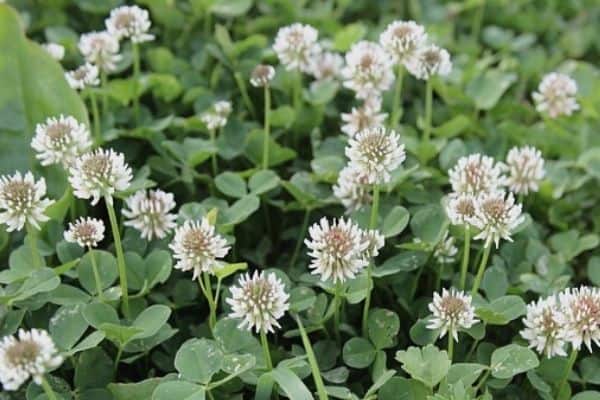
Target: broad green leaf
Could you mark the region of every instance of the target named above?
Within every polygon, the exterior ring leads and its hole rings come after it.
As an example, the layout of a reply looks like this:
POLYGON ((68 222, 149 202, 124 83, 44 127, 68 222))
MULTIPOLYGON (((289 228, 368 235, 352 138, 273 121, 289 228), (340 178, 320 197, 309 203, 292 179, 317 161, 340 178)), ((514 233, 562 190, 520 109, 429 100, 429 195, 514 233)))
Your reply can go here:
POLYGON ((473 385, 481 374, 487 369, 487 366, 481 364, 471 363, 456 363, 451 366, 449 370, 447 375, 448 383, 452 384, 460 381, 467 387, 473 385))
POLYGON ((517 79, 516 74, 504 72, 497 69, 490 69, 477 77, 466 86, 466 93, 474 102, 477 109, 484 110, 490 110, 497 104, 501 97, 506 91, 517 79))
POLYGON ((215 177, 215 184, 220 191, 224 194, 231 197, 237 198, 241 198, 247 194, 246 184, 244 180, 237 174, 230 172, 224 172, 215 177))
POLYGON ((177 352, 175 358, 175 367, 180 374, 182 378, 194 382, 206 384, 210 382, 213 375, 219 371, 223 364, 223 353, 218 345, 215 341, 204 339, 190 339, 183 344, 177 352))
POLYGON ((171 313, 171 309, 164 305, 157 305, 159 304, 151 306, 140 313, 133 322, 132 326, 142 329, 142 331, 135 335, 134 339, 138 339, 147 338, 155 334, 168 320, 171 313))
POLYGON ((169 382, 160 383, 152 393, 152 400, 205 400, 205 390, 202 386, 188 382, 182 381, 167 381, 169 382))
POLYGON ((423 348, 411 347, 404 351, 398 351, 396 354, 396 360, 402 363, 402 369, 410 375, 411 377, 420 381, 430 388, 435 386, 445 377, 449 370, 451 363, 445 350, 441 351, 433 345, 428 345, 423 348))
POLYGON ((514 344, 511 344, 497 349, 492 353, 491 362, 492 376, 499 379, 509 379, 514 376, 532 369, 536 368, 539 364, 537 356, 531 349, 514 344))
POLYGON ((346 26, 335 34, 333 41, 334 49, 341 52, 344 52, 349 50, 353 44, 357 42, 364 37, 367 31, 366 27, 360 23, 353 23, 346 26))
POLYGON ((400 320, 397 314, 391 310, 381 309, 374 309, 369 312, 368 329, 369 338, 378 350, 392 347, 396 344, 396 339, 400 326, 400 320))
POLYGON ((63 350, 68 350, 73 347, 85 332, 89 325, 82 315, 82 311, 85 306, 82 304, 77 304, 73 305, 68 305, 60 307, 49 321, 49 331, 54 341, 59 348, 63 350))
POLYGON ((493 325, 504 325, 526 313, 526 306, 522 298, 518 296, 511 295, 498 298, 487 304, 481 306, 476 309, 477 316, 485 323, 493 325))
POLYGON ((346 342, 343 347, 343 357, 344 361, 348 366, 359 369, 368 367, 373 361, 375 359, 376 351, 375 347, 367 340, 359 337, 355 337, 346 342))
POLYGON ((279 184, 280 180, 279 176, 274 171, 270 170, 261 170, 252 175, 250 179, 248 184, 251 194, 256 195, 260 195, 269 191, 276 188, 279 184))
POLYGON ((92 294, 98 294, 96 288, 96 281, 93 269, 93 262, 96 262, 97 271, 100 281, 100 286, 103 290, 109 287, 115 282, 118 277, 118 271, 116 258, 109 252, 101 250, 91 250, 82 257, 77 269, 79 280, 83 288, 92 294))
POLYGON ((234 274, 235 273, 239 271, 243 271, 247 269, 248 267, 247 263, 234 263, 232 264, 226 264, 222 266, 222 267, 215 270, 215 274, 219 279, 223 279, 234 274))
POLYGON ((378 393, 378 400, 421 400, 426 399, 430 392, 428 388, 422 382, 412 379, 408 379, 400 377, 392 377, 389 381, 382 386, 378 393))
POLYGON ((150 378, 140 382, 130 383, 112 383, 108 385, 108 388, 116 400, 148 399, 151 399, 154 391, 161 382, 162 378, 150 378))
POLYGON ((210 8, 211 12, 222 17, 231 18, 240 16, 246 13, 252 6, 253 0, 215 0, 212 4, 210 8))
POLYGON ((401 206, 396 206, 390 210, 390 211, 385 217, 382 225, 381 232, 386 238, 393 237, 401 233, 407 226, 409 221, 410 215, 407 209, 401 206))

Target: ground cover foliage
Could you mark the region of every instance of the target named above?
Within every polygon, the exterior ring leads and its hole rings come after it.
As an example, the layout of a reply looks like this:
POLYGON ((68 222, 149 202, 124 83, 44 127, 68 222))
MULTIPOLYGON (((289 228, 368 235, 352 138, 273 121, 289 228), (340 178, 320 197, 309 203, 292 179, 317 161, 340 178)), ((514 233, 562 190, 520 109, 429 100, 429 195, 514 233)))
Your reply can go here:
POLYGON ((498 399, 599 399, 600 286, 600 138, 599 3, 592 1, 469 0, 439 1, 137 0, 9 0, 0 6, 0 326, 0 399, 56 400, 207 399, 420 399, 443 400, 498 399))

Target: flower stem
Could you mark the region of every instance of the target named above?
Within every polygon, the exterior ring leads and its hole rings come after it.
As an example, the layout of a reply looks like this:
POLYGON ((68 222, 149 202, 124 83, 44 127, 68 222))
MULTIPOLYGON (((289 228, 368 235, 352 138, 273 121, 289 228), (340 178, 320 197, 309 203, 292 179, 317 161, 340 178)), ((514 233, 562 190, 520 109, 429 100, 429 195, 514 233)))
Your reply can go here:
POLYGON ((216 322, 216 304, 213 296, 209 273, 204 272, 201 277, 199 275, 198 279, 199 285, 207 301, 209 308, 209 326, 212 331, 216 322))
POLYGON ((126 266, 125 262, 123 249, 120 234, 119 227, 112 200, 105 196, 105 201, 111 226, 117 258, 117 263, 119 272, 120 284, 122 295, 123 311, 126 318, 130 317, 129 301, 126 266))
POLYGON ((101 70, 100 73, 101 86, 100 86, 102 90, 102 115, 106 115, 108 110, 108 98, 106 93, 107 91, 107 74, 106 72, 101 70))
POLYGON ((264 89, 264 128, 263 151, 263 160, 262 165, 263 169, 269 169, 269 156, 270 122, 270 110, 271 106, 270 91, 269 86, 265 84, 264 89))
POLYGON ((301 337, 307 356, 311 370, 314 382, 316 387, 319 400, 328 400, 328 397, 315 355, 308 337, 304 327, 298 315, 295 316, 295 317, 300 333, 301 337))
POLYGON ((139 101, 139 89, 140 67, 140 56, 139 45, 136 43, 132 43, 133 61, 133 89, 134 97, 133 95, 134 107, 134 113, 136 125, 138 125, 140 120, 139 101))
POLYGON ((336 283, 334 298, 334 333, 339 344, 341 338, 339 326, 340 326, 340 313, 342 305, 342 301, 341 292, 342 289, 340 283, 336 283))
POLYGON ((293 97, 293 106, 296 113, 296 118, 297 118, 299 111, 301 107, 302 97, 302 75, 300 71, 298 70, 295 74, 294 80, 293 97))
POLYGON ((49 400, 57 400, 56 394, 54 392, 51 386, 44 375, 41 378, 41 384, 45 393, 49 400))
POLYGON ((90 95, 90 100, 92 109, 94 137, 97 145, 102 145, 102 137, 100 127, 100 120, 98 107, 96 95, 93 89, 89 91, 90 95))
POLYGON ((481 378, 477 385, 476 385, 474 389, 474 393, 476 394, 483 385, 489 376, 490 376, 491 372, 492 369, 490 368, 488 369, 487 369, 483 376, 481 378))
POLYGON ((311 210, 307 208, 305 212, 301 228, 300 234, 297 240, 295 248, 292 256, 290 260, 289 266, 290 268, 294 266, 299 254, 308 226, 310 215, 311 210))
POLYGON ((429 78, 426 83, 426 97, 425 110, 424 141, 427 142, 429 141, 431 132, 432 114, 432 87, 431 78, 429 78))
POLYGON ((118 368, 123 351, 123 347, 119 346, 115 360, 115 362, 113 368, 113 375, 116 376, 118 369, 118 368))
POLYGON ((401 95, 403 83, 403 76, 404 72, 403 65, 400 63, 397 70, 396 77, 396 84, 395 88, 393 101, 392 110, 389 121, 389 128, 394 129, 398 124, 402 109, 401 104, 401 95))
POLYGON ((452 362, 453 358, 454 341, 451 333, 453 329, 451 326, 451 328, 447 333, 448 339, 448 344, 447 348, 449 360, 452 362))
POLYGON ((463 254, 461 270, 460 281, 460 286, 461 290, 465 290, 467 272, 468 268, 470 253, 470 230, 469 226, 466 226, 464 236, 464 241, 463 254))
POLYGON ((487 263, 491 249, 492 245, 491 243, 488 243, 484 250, 480 265, 471 291, 471 296, 474 296, 477 292, 479 288, 487 263))
POLYGON ((577 350, 573 348, 570 355, 561 380, 556 393, 556 398, 559 399, 562 392, 575 363, 578 355, 578 350, 577 350))
POLYGON ((96 289, 98 293, 98 296, 101 302, 103 302, 103 293, 100 276, 99 273, 95 256, 94 251, 90 247, 89 251, 92 267, 96 285, 96 289))
POLYGON ((261 329, 260 334, 260 338, 265 360, 268 370, 272 370, 273 366, 269 348, 269 345, 267 340, 266 333, 263 329, 261 329))
MULTIPOLYGON (((362 330, 363 336, 367 336, 369 310, 371 301, 371 293, 373 288, 372 269, 373 264, 371 260, 367 267, 367 280, 368 284, 366 296, 364 304, 362 322, 362 330)), ((369 229, 374 229, 377 227, 378 215, 379 204, 380 198, 380 188, 376 183, 373 187, 373 194, 371 212, 370 216, 369 229)))
POLYGON ((36 228, 27 223, 26 228, 29 238, 29 245, 31 252, 32 259, 33 265, 36 269, 42 268, 41 260, 41 256, 37 244, 38 234, 36 228))
POLYGON ((235 71, 234 78, 237 84, 241 94, 243 102, 244 102, 246 107, 250 112, 253 117, 256 117, 254 107, 252 102, 250 99, 245 81, 242 77, 241 73, 235 71))
POLYGON ((215 151, 216 152, 211 155, 211 161, 213 177, 216 177, 218 174, 218 167, 216 151, 216 130, 214 129, 210 129, 209 131, 211 144, 215 150, 215 151))

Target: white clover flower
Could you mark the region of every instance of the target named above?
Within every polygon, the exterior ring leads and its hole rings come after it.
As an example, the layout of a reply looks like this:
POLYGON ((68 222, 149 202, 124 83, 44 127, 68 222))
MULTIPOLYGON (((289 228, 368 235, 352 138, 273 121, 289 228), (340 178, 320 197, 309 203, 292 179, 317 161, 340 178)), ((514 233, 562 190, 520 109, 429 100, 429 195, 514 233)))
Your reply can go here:
POLYGON ((13 176, 4 175, 0 177, 0 223, 5 224, 8 232, 23 229, 26 223, 40 230, 40 223, 48 221, 49 217, 44 214, 47 207, 55 201, 45 198, 46 192, 46 184, 44 178, 41 178, 36 182, 32 173, 28 172, 24 175, 17 171, 13 176))
POLYGON ((387 131, 382 127, 377 128, 367 129, 358 133, 355 137, 349 140, 349 144, 345 150, 345 154, 350 160, 349 165, 365 178, 367 183, 372 184, 378 184, 390 182, 392 172, 399 167, 405 159, 404 145, 399 143, 399 137, 394 130, 387 131))
POLYGON ((350 113, 342 113, 341 118, 344 123, 341 128, 342 132, 343 132, 350 137, 354 137, 358 132, 369 129, 382 127, 384 124, 388 114, 381 112, 381 100, 378 98, 372 98, 366 100, 361 107, 353 107, 350 113))
POLYGON ((340 171, 337 182, 333 187, 333 192, 336 198, 338 198, 347 211, 347 212, 351 212, 359 210, 364 206, 371 203, 371 199, 370 188, 365 179, 360 173, 353 168, 346 166, 340 171))
POLYGON ((41 385, 42 381, 43 375, 61 365, 63 358, 58 351, 50 335, 44 330, 33 329, 29 331, 21 329, 18 333, 18 337, 10 335, 5 337, 0 340, 0 381, 5 391, 15 391, 31 377, 37 385, 41 385))
POLYGON ((566 356, 565 345, 564 330, 562 324, 558 321, 559 311, 559 306, 555 296, 553 295, 545 299, 540 299, 527 305, 527 314, 523 319, 524 329, 520 331, 521 336, 525 339, 529 341, 529 347, 534 349, 539 353, 545 355, 549 358, 556 356, 566 356))
POLYGON ((216 101, 211 108, 211 109, 203 113, 200 118, 202 122, 206 125, 208 129, 212 130, 224 127, 227 123, 228 118, 231 113, 232 109, 231 103, 228 101, 216 101))
POLYGON ((90 249, 97 246, 104 238, 105 227, 103 221, 98 219, 87 217, 88 218, 81 217, 73 223, 69 223, 69 227, 67 231, 64 232, 64 237, 67 242, 76 243, 80 246, 85 248, 86 247, 90 249))
POLYGON ((493 158, 477 153, 460 158, 455 166, 448 171, 449 178, 453 191, 458 194, 463 193, 468 193, 476 195, 499 190, 505 183, 505 179, 502 175, 504 167, 501 163, 495 163, 493 158))
POLYGON ((469 220, 474 216, 476 207, 477 197, 469 193, 452 193, 449 197, 446 207, 446 213, 452 225, 463 225, 467 228, 469 225, 469 220))
POLYGON ((423 26, 413 21, 394 21, 387 26, 384 32, 380 34, 379 41, 384 50, 391 55, 395 63, 402 64, 412 57, 420 48, 424 46, 427 40, 427 35, 423 26))
POLYGON ((341 76, 341 72, 344 62, 344 60, 342 56, 336 53, 328 51, 324 51, 316 55, 310 60, 311 64, 310 71, 311 75, 318 81, 331 80, 337 79, 341 76))
POLYGON ((449 54, 446 50, 435 45, 429 45, 421 48, 411 57, 407 61, 405 65, 408 71, 417 78, 423 80, 427 80, 432 76, 437 75, 442 76, 446 76, 452 71, 452 65, 449 54))
POLYGON ((81 35, 78 46, 80 51, 84 57, 86 61, 97 66, 97 67, 106 72, 114 71, 116 67, 116 63, 120 61, 121 57, 119 54, 119 42, 117 38, 111 34, 105 31, 100 32, 92 32, 81 35))
POLYGON ((250 83, 255 87, 263 87, 268 85, 274 79, 275 75, 275 69, 271 65, 259 64, 253 70, 251 74, 250 83))
POLYGON ((47 53, 53 58, 58 61, 61 61, 64 57, 65 53, 65 49, 62 45, 54 43, 47 43, 42 45, 42 46, 47 53))
POLYGON ((567 75, 553 72, 544 76, 539 86, 537 91, 531 94, 536 104, 536 110, 541 113, 547 113, 550 118, 556 118, 562 115, 570 116, 575 111, 579 109, 579 105, 576 100, 577 88, 576 82, 567 75))
POLYGON ((215 231, 215 227, 209 222, 207 218, 203 218, 199 221, 187 221, 181 226, 176 228, 173 240, 169 246, 174 253, 174 258, 178 261, 173 268, 185 271, 193 270, 193 279, 199 278, 202 272, 207 272, 211 275, 222 266, 222 261, 218 260, 226 256, 230 248, 224 238, 215 231))
POLYGON ((369 261, 365 257, 365 252, 371 244, 364 238, 362 230, 350 220, 339 219, 330 224, 326 218, 322 218, 319 223, 313 224, 309 229, 310 240, 305 238, 305 244, 310 249, 309 256, 313 257, 309 268, 313 270, 312 273, 321 275, 321 280, 325 281, 331 278, 334 283, 343 282, 348 279, 353 279, 360 270, 368 265, 369 261))
POLYGON ((456 260, 456 256, 458 252, 458 248, 454 245, 455 241, 455 238, 449 235, 448 231, 446 231, 445 235, 435 247, 433 255, 436 260, 439 264, 453 264, 456 260))
POLYGON ((564 339, 570 343, 576 351, 581 349, 582 344, 585 344, 589 351, 592 352, 592 342, 600 347, 600 290, 595 287, 582 286, 579 288, 569 288, 559 294, 560 310, 557 316, 557 321, 564 331, 564 339))
POLYGON ((274 332, 275 328, 281 327, 278 321, 285 313, 289 308, 289 295, 285 291, 285 287, 282 281, 273 273, 268 273, 255 271, 252 276, 248 273, 242 275, 239 280, 237 286, 230 287, 231 297, 227 298, 226 302, 232 307, 232 311, 228 317, 241 319, 238 328, 250 330, 254 329, 256 333, 263 332, 274 332))
POLYGON ((112 10, 109 17, 105 21, 105 25, 108 32, 119 40, 124 39, 129 39, 134 43, 140 43, 154 40, 154 35, 148 33, 151 23, 148 11, 135 5, 133 6, 122 6, 112 10))
POLYGON ((364 258, 369 261, 379 255, 379 250, 384 247, 385 240, 384 236, 377 230, 374 229, 370 230, 362 230, 362 241, 369 243, 363 253, 364 258))
POLYGON ((98 67, 87 62, 76 69, 65 73, 65 77, 71 88, 78 90, 82 90, 89 86, 97 86, 100 84, 98 67))
POLYGON ((513 193, 527 195, 530 191, 535 192, 539 190, 539 184, 545 175, 544 162, 540 151, 530 146, 526 146, 521 148, 513 147, 508 153, 506 163, 509 173, 505 183, 513 193))
POLYGON ((58 117, 50 117, 43 123, 37 125, 35 135, 32 140, 31 145, 33 149, 37 152, 36 157, 40 162, 44 166, 61 163, 63 166, 68 168, 74 161, 78 157, 90 149, 92 145, 90 133, 86 125, 77 121, 74 117, 61 115, 58 117))
POLYGON ((107 150, 100 148, 89 152, 76 159, 69 171, 69 181, 74 190, 75 196, 84 199, 88 199, 92 198, 91 204, 94 205, 104 196, 111 205, 113 201, 112 195, 118 191, 123 191, 128 188, 132 179, 132 172, 130 167, 126 164, 124 155, 111 149, 107 150))
POLYGON ((382 92, 388 90, 391 86, 394 80, 394 75, 392 69, 391 57, 376 43, 365 41, 360 41, 352 46, 352 47, 345 57, 346 61, 346 65, 342 70, 342 75, 344 79, 344 86, 356 92, 356 98, 363 99, 380 96, 382 92))
POLYGON ((295 23, 294 24, 280 28, 274 41, 273 48, 281 64, 285 66, 286 70, 298 70, 306 73, 310 72, 312 60, 320 51, 320 47, 317 42, 318 38, 318 32, 313 26, 295 23))
POLYGON ((476 202, 476 207, 474 215, 469 222, 481 231, 474 239, 486 241, 484 245, 486 248, 493 242, 498 248, 500 239, 511 241, 511 232, 525 219, 521 213, 522 209, 521 204, 515 204, 514 197, 510 192, 507 197, 505 192, 497 192, 481 194, 476 202))
POLYGON ((458 342, 458 333, 459 329, 468 329, 478 322, 474 314, 474 308, 472 305, 472 297, 464 293, 453 288, 449 291, 443 288, 442 294, 434 293, 433 302, 429 304, 428 308, 433 314, 427 326, 428 329, 436 330, 440 329, 440 338, 444 337, 447 332, 458 342))
POLYGON ((124 222, 124 225, 133 227, 141 232, 141 237, 151 241, 155 237, 160 239, 164 238, 170 231, 176 227, 175 221, 177 216, 171 212, 176 206, 173 194, 158 189, 147 191, 141 190, 130 196, 125 200, 127 208, 123 209, 122 213, 128 220, 124 222))

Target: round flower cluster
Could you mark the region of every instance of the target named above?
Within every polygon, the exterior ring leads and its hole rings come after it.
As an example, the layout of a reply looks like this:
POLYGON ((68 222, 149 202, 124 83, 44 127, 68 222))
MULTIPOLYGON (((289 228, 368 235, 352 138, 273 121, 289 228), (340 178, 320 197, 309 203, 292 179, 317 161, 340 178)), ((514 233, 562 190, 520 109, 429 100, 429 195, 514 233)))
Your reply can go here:
POLYGON ((63 358, 58 351, 50 335, 44 330, 33 329, 28 331, 21 329, 18 333, 17 337, 11 335, 3 337, 0 341, 0 381, 5 391, 15 391, 31 377, 36 384, 41 385, 44 374, 61 365, 63 358))
POLYGON ((310 240, 305 238, 305 244, 310 250, 309 255, 312 259, 309 266, 313 274, 320 274, 322 282, 332 278, 333 283, 342 282, 354 278, 359 271, 369 264, 371 258, 377 256, 379 250, 384 244, 384 238, 376 231, 364 231, 351 221, 341 218, 330 223, 326 218, 322 218, 319 222, 312 225, 309 229, 310 240))
POLYGON ((441 295, 438 293, 434 293, 433 300, 429 305, 429 310, 433 313, 427 326, 428 329, 436 330, 440 330, 439 337, 444 337, 447 333, 451 335, 455 341, 458 341, 458 331, 461 329, 469 329, 478 321, 475 317, 475 311, 472 305, 472 299, 470 295, 452 288, 451 290, 443 289, 441 295))
POLYGON ((549 358, 556 356, 566 356, 566 347, 569 343, 574 350, 580 350, 583 344, 592 352, 592 342, 600 346, 600 288, 583 286, 579 288, 568 288, 557 295, 552 295, 544 299, 540 299, 529 304, 527 308, 527 313, 523 320, 525 327, 521 332, 521 336, 529 341, 530 347, 545 355, 549 358))
POLYGON ((435 45, 428 45, 417 50, 413 56, 409 58, 405 65, 408 71, 417 78, 423 80, 427 80, 433 76, 437 75, 442 76, 446 76, 452 71, 452 65, 448 51, 435 45))
POLYGON ((311 68, 314 58, 321 50, 318 44, 318 32, 313 26, 296 23, 292 24, 292 25, 280 28, 274 41, 273 48, 280 62, 284 65, 287 70, 296 70, 307 73, 311 72, 311 68))
POLYGON ((544 76, 539 86, 537 91, 531 94, 536 104, 536 110, 541 113, 545 113, 551 118, 556 118, 563 115, 570 116, 575 111, 579 109, 579 105, 576 100, 577 88, 576 82, 567 75, 553 72, 544 76))
POLYGON ((120 49, 119 42, 117 38, 108 32, 103 31, 101 32, 92 32, 81 35, 78 46, 81 53, 87 62, 97 66, 101 70, 105 72, 113 72, 116 68, 116 63, 121 60, 121 56, 118 54, 120 49))
POLYGON ((506 164, 509 174, 506 180, 506 184, 513 193, 526 195, 530 192, 537 192, 539 189, 539 183, 545 177, 544 162, 540 151, 530 146, 526 146, 521 148, 515 147, 509 151, 506 160, 506 164))
POLYGON ((65 77, 71 88, 78 90, 82 90, 86 88, 86 87, 97 86, 99 85, 100 81, 98 77, 99 73, 98 67, 87 62, 72 71, 65 72, 65 77))
POLYGON ((86 125, 77 121, 74 117, 61 115, 57 118, 53 117, 48 118, 45 122, 37 125, 35 135, 32 140, 31 145, 33 149, 37 152, 36 158, 40 160, 40 164, 44 166, 62 163, 62 165, 68 168, 74 161, 78 157, 90 149, 92 143, 90 133, 86 125))
POLYGON ((494 158, 477 153, 465 157, 461 157, 453 168, 448 171, 451 187, 456 194, 467 193, 478 195, 483 193, 496 191, 504 185, 504 178, 502 174, 504 169, 502 163, 495 163, 494 158))
POLYGON ((352 138, 358 133, 365 130, 383 127, 386 118, 388 114, 381 112, 381 99, 377 97, 367 99, 360 107, 353 107, 350 113, 342 113, 341 115, 342 121, 346 123, 341 128, 342 132, 352 138))
POLYGON ((344 62, 344 60, 342 56, 336 53, 329 51, 323 51, 318 53, 312 58, 311 63, 310 72, 314 78, 318 81, 333 80, 338 78, 341 76, 341 72, 344 62))
POLYGON ((360 209, 371 202, 370 187, 359 171, 346 165, 340 172, 336 183, 333 187, 333 191, 336 198, 338 198, 349 213, 360 209))
POLYGON ((68 230, 64 232, 64 237, 67 242, 76 243, 80 246, 85 248, 86 247, 90 249, 97 246, 104 238, 105 227, 103 222, 98 219, 87 217, 88 218, 81 217, 73 223, 69 223, 68 230))
POLYGON ((280 327, 278 321, 289 308, 289 294, 286 293, 284 283, 273 273, 268 273, 255 271, 253 275, 248 274, 243 274, 240 278, 237 285, 230 288, 231 296, 225 301, 231 306, 232 310, 228 317, 241 319, 239 326, 240 329, 254 330, 258 333, 274 332, 274 329, 280 327))
POLYGON ((513 193, 506 194, 506 192, 499 192, 484 193, 479 196, 475 204, 475 212, 472 218, 469 219, 469 223, 481 231, 473 238, 484 240, 486 247, 490 246, 493 241, 498 248, 500 239, 511 241, 511 233, 517 226, 523 222, 524 218, 521 213, 522 209, 521 204, 515 204, 513 193))
POLYGON ((40 230, 40 223, 48 221, 49 217, 44 214, 46 209, 53 201, 45 198, 46 194, 46 185, 44 177, 35 182, 33 174, 29 171, 24 175, 17 171, 13 176, 4 175, 0 177, 0 223, 5 224, 8 232, 23 229, 26 223, 40 230))
POLYGON ((398 64, 403 64, 414 56, 416 52, 424 46, 427 40, 427 35, 423 26, 413 21, 394 21, 387 26, 385 30, 379 37, 379 42, 386 52, 392 55, 393 61, 398 64))
POLYGON ((43 45, 42 46, 51 57, 58 61, 61 61, 64 57, 65 53, 65 49, 62 45, 54 43, 47 43, 43 45))
POLYGON ((232 110, 231 102, 227 101, 217 101, 210 109, 202 114, 200 118, 202 122, 206 125, 208 129, 212 130, 224 127, 227 123, 228 118, 232 110))
POLYGON ((436 246, 434 250, 433 256, 439 264, 451 264, 455 262, 458 249, 454 244, 455 242, 455 238, 449 235, 447 230, 443 237, 440 241, 436 246))
POLYGON ((255 67, 251 74, 250 83, 255 87, 262 87, 266 86, 274 79, 275 75, 275 69, 270 65, 259 64, 255 67))
POLYGON ((176 225, 175 221, 177 216, 171 212, 176 206, 173 194, 158 189, 146 191, 141 190, 130 196, 125 200, 127 208, 122 210, 123 215, 129 219, 123 224, 132 227, 141 232, 141 237, 151 241, 154 238, 163 239, 176 225))
POLYGON ((154 35, 148 34, 151 24, 148 11, 134 5, 135 6, 122 6, 112 10, 109 17, 105 21, 107 31, 118 40, 125 39, 129 39, 134 43, 140 43, 154 40, 154 35))
POLYGON ((379 97, 383 91, 389 90, 394 80, 394 76, 391 66, 391 59, 379 44, 373 42, 361 41, 352 46, 349 52, 345 54, 346 65, 341 72, 344 79, 344 86, 354 91, 358 99, 367 99, 373 97, 379 97))

